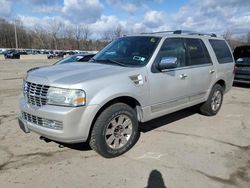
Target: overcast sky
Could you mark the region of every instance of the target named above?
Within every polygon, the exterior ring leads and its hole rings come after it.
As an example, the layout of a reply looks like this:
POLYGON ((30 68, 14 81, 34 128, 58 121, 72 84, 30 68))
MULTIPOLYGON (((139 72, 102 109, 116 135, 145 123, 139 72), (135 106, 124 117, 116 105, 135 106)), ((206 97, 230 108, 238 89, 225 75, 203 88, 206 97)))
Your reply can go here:
POLYGON ((24 26, 31 28, 37 25, 45 26, 52 19, 57 19, 68 25, 78 24, 83 25, 88 25, 92 33, 92 37, 99 37, 103 32, 116 28, 119 23, 125 31, 139 33, 137 32, 183 29, 222 34, 228 30, 234 34, 240 35, 245 34, 250 31, 250 0, 0 0, 0 17, 10 20, 18 18, 23 21, 24 26))

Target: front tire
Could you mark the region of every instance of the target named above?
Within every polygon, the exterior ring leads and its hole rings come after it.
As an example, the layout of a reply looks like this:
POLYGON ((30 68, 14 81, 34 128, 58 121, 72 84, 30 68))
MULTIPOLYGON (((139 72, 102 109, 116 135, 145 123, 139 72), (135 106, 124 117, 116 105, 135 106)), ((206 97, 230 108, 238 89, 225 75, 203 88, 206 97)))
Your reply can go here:
POLYGON ((136 111, 129 106, 123 103, 116 103, 106 108, 99 116, 95 122, 92 130, 89 144, 92 149, 105 158, 109 158, 116 157, 124 153, 130 149, 136 142, 139 134, 138 127, 138 123, 136 111))
POLYGON ((221 107, 223 100, 223 89, 221 85, 217 84, 215 84, 212 89, 208 98, 206 102, 201 105, 200 110, 201 114, 208 116, 212 116, 217 114, 221 107))

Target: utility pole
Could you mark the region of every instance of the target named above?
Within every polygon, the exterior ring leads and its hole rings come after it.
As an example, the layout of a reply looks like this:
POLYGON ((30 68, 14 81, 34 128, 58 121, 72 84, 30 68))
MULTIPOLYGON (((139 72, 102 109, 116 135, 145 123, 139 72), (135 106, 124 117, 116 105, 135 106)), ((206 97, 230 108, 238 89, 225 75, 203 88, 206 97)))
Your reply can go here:
POLYGON ((18 49, 18 42, 17 35, 16 24, 16 20, 14 20, 14 27, 15 35, 15 39, 16 49, 18 49))

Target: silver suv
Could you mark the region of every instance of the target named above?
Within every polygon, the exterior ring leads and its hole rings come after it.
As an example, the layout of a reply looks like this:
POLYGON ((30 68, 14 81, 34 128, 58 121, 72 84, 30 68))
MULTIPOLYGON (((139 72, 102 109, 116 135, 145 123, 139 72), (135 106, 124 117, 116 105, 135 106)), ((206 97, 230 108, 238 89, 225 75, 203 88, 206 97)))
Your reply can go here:
POLYGON ((138 122, 145 122, 153 119, 200 103, 200 113, 210 116, 217 114, 222 104, 223 96, 232 86, 234 74, 234 61, 229 47, 225 40, 216 36, 192 32, 177 31, 167 32, 147 33, 119 38, 110 43, 87 63, 73 63, 41 68, 28 72, 23 84, 23 94, 20 98, 19 103, 21 112, 19 120, 19 124, 22 130, 27 133, 33 131, 49 139, 66 143, 89 142, 91 148, 104 157, 109 158, 118 156, 129 150, 135 143, 139 135, 138 122))

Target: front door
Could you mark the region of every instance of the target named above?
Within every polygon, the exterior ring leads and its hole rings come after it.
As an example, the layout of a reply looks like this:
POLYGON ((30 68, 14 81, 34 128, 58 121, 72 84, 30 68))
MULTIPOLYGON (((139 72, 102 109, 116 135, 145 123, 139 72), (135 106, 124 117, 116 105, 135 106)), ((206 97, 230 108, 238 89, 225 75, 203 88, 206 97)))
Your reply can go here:
POLYGON ((186 56, 183 39, 179 38, 168 38, 163 43, 155 61, 152 67, 149 78, 150 86, 150 94, 151 118, 158 117, 171 112, 177 110, 188 103, 189 99, 189 94, 187 91, 190 85, 190 71, 186 66, 186 56), (160 71, 157 67, 162 58, 173 58, 177 58, 177 68, 164 70, 165 71, 160 71))

